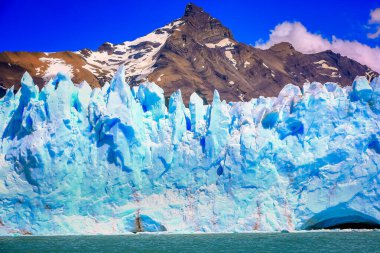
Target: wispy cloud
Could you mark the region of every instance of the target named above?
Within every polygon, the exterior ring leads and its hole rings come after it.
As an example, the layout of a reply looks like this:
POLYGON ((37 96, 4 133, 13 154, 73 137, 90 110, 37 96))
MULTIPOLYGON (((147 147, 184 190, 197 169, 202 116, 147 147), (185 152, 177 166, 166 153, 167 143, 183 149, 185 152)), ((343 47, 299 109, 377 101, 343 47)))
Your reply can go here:
MULTIPOLYGON (((255 47, 266 49, 280 42, 290 42, 295 48, 295 49, 303 53, 315 53, 327 50, 332 50, 332 51, 355 60, 362 64, 366 65, 375 71, 380 72, 380 49, 378 46, 373 48, 369 46, 356 41, 348 41, 333 37, 331 41, 318 34, 308 31, 302 23, 298 22, 287 22, 287 21, 278 25, 271 31, 269 39, 267 42, 258 41, 255 47)), ((380 11, 379 13, 379 19, 380 17, 380 11)), ((375 16, 376 21, 377 16, 375 16)))
POLYGON ((369 24, 375 27, 376 31, 375 33, 370 33, 368 34, 368 38, 373 39, 375 39, 379 37, 380 35, 380 8, 378 8, 371 11, 370 16, 369 24))

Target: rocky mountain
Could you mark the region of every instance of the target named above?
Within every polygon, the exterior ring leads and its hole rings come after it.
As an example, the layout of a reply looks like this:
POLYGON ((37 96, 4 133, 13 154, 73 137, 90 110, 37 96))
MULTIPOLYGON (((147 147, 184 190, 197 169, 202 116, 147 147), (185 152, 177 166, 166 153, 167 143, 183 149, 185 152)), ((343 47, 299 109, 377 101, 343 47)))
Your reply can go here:
POLYGON ((295 50, 290 43, 280 43, 267 50, 258 49, 235 40, 230 30, 219 21, 194 4, 188 4, 182 17, 163 27, 158 29, 143 37, 119 44, 105 43, 96 50, 85 49, 75 52, 36 53, 24 52, 6 52, 0 53, 0 86, 7 88, 14 86, 19 89, 22 74, 27 70, 40 88, 59 71, 69 72, 75 83, 86 81, 93 87, 99 87, 110 81, 113 74, 121 64, 125 64, 127 81, 134 86, 146 81, 154 82, 163 88, 167 97, 177 89, 181 89, 186 104, 189 100, 190 95, 194 90, 205 100, 211 102, 214 89, 219 90, 222 99, 230 101, 247 101, 253 97, 264 96, 276 96, 284 85, 291 83, 301 87, 305 82, 312 81, 326 82, 331 81, 336 82, 344 86, 349 85, 357 75, 377 74, 367 67, 353 60, 330 51, 313 54, 303 54, 295 50))

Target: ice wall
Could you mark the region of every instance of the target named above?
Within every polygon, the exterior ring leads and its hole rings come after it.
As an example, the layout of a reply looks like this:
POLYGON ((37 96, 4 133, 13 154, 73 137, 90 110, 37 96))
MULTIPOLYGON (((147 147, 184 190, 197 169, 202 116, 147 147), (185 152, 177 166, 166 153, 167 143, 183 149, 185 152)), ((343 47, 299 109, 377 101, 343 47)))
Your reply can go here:
POLYGON ((380 144, 379 139, 380 79, 376 78, 370 83, 363 77, 356 78, 351 87, 342 88, 334 83, 317 83, 305 84, 302 90, 291 84, 285 86, 277 98, 257 98, 248 102, 228 103, 221 100, 216 90, 212 105, 204 105, 202 99, 195 93, 191 96, 188 109, 183 103, 180 90, 172 94, 167 109, 163 89, 152 83, 146 83, 132 89, 125 83, 125 69, 121 66, 111 82, 100 89, 91 89, 87 83, 75 86, 67 76, 60 74, 40 91, 26 72, 22 79, 22 89, 15 94, 11 88, 0 101, 0 234, 107 234, 146 231, 195 232, 268 231, 308 229, 317 226, 326 226, 344 222, 364 222, 380 223, 380 144))

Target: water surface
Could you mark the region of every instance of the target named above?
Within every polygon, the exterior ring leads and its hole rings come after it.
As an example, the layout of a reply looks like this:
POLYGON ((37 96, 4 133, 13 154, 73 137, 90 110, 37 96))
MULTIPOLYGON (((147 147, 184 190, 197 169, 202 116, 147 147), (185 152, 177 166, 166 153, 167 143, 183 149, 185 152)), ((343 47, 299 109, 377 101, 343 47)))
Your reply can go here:
POLYGON ((283 253, 292 252, 322 252, 326 253, 333 252, 380 252, 380 231, 354 231, 352 232, 317 232, 283 233, 215 234, 186 234, 182 235, 166 234, 147 234, 104 236, 48 236, 42 237, 34 236, 12 237, 0 237, 0 252, 4 253, 13 252, 41 252, 45 253, 56 252, 106 252, 110 253, 115 252, 279 252, 283 253))

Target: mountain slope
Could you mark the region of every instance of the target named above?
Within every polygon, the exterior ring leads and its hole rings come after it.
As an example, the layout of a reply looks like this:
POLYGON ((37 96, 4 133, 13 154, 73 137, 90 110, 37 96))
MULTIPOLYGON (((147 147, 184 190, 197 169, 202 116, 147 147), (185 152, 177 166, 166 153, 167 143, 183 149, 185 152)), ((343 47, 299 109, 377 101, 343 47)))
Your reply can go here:
POLYGON ((0 53, 0 85, 6 87, 19 87, 20 78, 25 71, 29 72, 40 87, 58 71, 68 71, 76 83, 86 80, 92 87, 99 87, 110 81, 112 75, 121 64, 125 64, 127 71, 127 81, 134 86, 146 81, 155 82, 165 90, 165 97, 180 88, 186 103, 194 90, 198 92, 202 98, 210 102, 214 89, 218 89, 222 98, 229 101, 248 100, 253 97, 264 96, 276 96, 283 86, 289 82, 299 86, 308 81, 315 81, 324 82, 331 81, 339 83, 344 86, 349 85, 357 75, 364 75, 373 71, 357 62, 329 51, 313 54, 303 54, 297 51, 288 43, 280 43, 267 50, 262 50, 236 41, 230 30, 222 25, 220 21, 212 17, 200 8, 192 4, 188 4, 184 14, 181 18, 134 41, 117 44, 105 43, 95 51, 84 49, 77 52, 37 53, 15 52, 8 52, 0 53))

